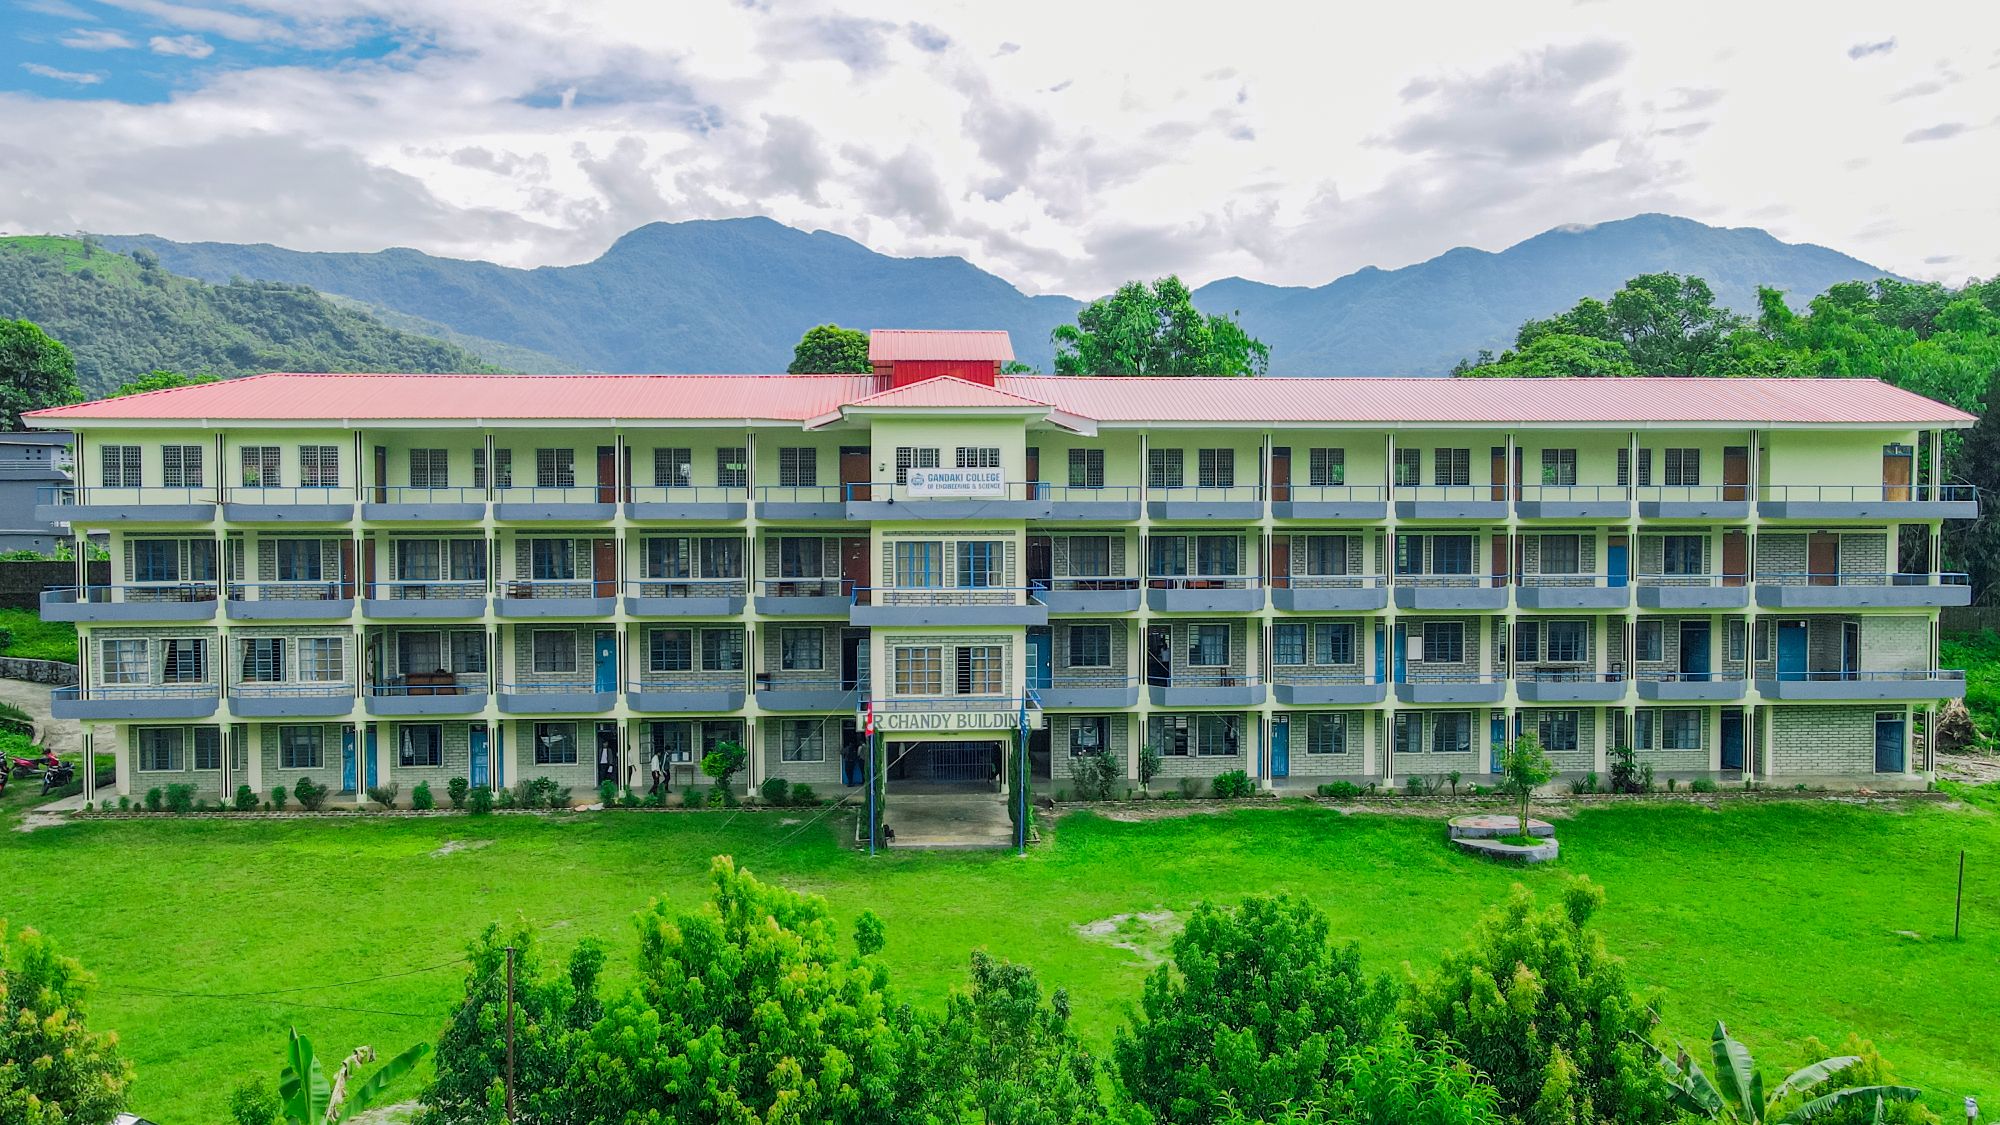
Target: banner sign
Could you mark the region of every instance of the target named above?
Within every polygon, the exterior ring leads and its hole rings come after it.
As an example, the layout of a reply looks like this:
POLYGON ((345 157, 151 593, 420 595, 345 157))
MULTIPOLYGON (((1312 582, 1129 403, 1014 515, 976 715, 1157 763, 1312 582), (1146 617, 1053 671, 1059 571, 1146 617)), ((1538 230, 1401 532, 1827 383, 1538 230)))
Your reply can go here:
MULTIPOLYGON (((882 711, 875 714, 875 728, 882 733, 906 733, 972 731, 1010 731, 1019 728, 1021 714, 1013 710, 982 711, 919 712, 913 711, 882 711)), ((1029 715, 1031 725, 1039 726, 1040 713, 1032 710, 1029 715)))
POLYGON ((998 468, 912 468, 907 471, 906 495, 921 496, 977 498, 986 497, 1005 497, 1005 483, 1002 470, 998 468))

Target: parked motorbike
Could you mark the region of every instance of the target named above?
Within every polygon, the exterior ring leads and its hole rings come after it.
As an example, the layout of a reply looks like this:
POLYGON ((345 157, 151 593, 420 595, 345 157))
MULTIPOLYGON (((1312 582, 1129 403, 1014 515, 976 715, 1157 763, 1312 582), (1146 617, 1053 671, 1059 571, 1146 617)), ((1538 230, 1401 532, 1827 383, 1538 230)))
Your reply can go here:
POLYGON ((45 750, 43 755, 37 758, 7 757, 9 775, 18 778, 31 778, 57 766, 60 762, 53 751, 45 750))
POLYGON ((74 779, 75 768, 72 762, 59 761, 44 771, 41 794, 46 795, 52 791, 67 787, 74 779))

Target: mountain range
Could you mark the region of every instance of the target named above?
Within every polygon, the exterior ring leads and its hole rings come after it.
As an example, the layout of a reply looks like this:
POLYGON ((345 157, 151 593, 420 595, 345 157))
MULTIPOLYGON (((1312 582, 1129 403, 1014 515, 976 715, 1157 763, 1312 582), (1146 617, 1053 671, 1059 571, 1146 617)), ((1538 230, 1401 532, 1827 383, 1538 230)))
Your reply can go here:
MULTIPOLYGON (((522 269, 395 248, 371 253, 299 252, 265 244, 183 243, 148 235, 95 236, 108 250, 148 252, 169 272, 221 285, 240 278, 308 286, 403 332, 443 339, 496 365, 515 369, 729 373, 782 371, 804 329, 828 322, 854 327, 1000 328, 1011 332, 1019 358, 1041 370, 1052 367, 1051 328, 1073 320, 1082 303, 1069 296, 1033 296, 959 258, 893 258, 833 233, 800 231, 763 217, 650 224, 631 231, 590 263, 522 269)), ((1651 214, 1587 226, 1556 228, 1495 253, 1463 247, 1400 269, 1366 268, 1315 287, 1282 287, 1231 277, 1200 286, 1194 299, 1205 311, 1238 313, 1248 331, 1272 346, 1271 373, 1283 375, 1436 375, 1482 348, 1505 348, 1521 321, 1563 310, 1585 295, 1605 297, 1638 273, 1669 271, 1704 276, 1727 306, 1753 311, 1756 286, 1772 285, 1799 304, 1837 282, 1891 276, 1875 266, 1824 247, 1786 243, 1756 228, 1720 228, 1673 216, 1651 214)))

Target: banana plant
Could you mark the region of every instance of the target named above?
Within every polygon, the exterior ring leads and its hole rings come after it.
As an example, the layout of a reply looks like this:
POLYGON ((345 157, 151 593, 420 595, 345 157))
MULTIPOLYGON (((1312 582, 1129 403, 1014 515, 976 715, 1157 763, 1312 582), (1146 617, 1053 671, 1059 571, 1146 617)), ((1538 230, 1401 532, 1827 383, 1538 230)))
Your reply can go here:
POLYGON ((1862 1062, 1859 1056, 1837 1056, 1816 1061, 1795 1071, 1767 1093, 1762 1078, 1747 1047, 1729 1034, 1723 1022, 1718 1021, 1711 1039, 1711 1051, 1716 1075, 1712 1079, 1683 1048, 1675 1058, 1653 1048, 1667 1073, 1677 1106, 1702 1119, 1749 1125, 1800 1125, 1846 1104, 1873 1102, 1873 1122, 1883 1122, 1887 1101, 1914 1101, 1922 1095, 1918 1088, 1896 1085, 1875 1085, 1843 1088, 1785 1109, 1792 1097, 1839 1075, 1862 1062))
POLYGON ((309 1040, 292 1028, 290 1032, 287 1060, 282 1072, 279 1089, 280 1109, 285 1125, 337 1125, 368 1109, 390 1085, 407 1073, 431 1050, 429 1043, 418 1043, 394 1057, 357 1085, 349 1086, 359 1067, 376 1060, 372 1047, 359 1046, 342 1062, 331 1081, 327 1078, 309 1040))

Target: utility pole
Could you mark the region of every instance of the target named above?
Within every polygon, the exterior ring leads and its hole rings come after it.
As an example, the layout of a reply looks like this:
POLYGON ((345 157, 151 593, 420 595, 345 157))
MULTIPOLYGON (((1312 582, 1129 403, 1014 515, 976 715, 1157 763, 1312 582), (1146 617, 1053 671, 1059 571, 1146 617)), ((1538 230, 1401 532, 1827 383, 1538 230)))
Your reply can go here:
POLYGON ((505 1102, 506 1120, 511 1125, 515 1120, 515 1054, 514 1031, 515 981, 515 963, 516 949, 511 945, 505 948, 506 958, 506 1049, 505 1102))

